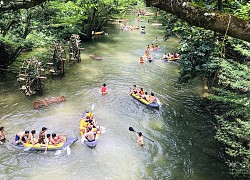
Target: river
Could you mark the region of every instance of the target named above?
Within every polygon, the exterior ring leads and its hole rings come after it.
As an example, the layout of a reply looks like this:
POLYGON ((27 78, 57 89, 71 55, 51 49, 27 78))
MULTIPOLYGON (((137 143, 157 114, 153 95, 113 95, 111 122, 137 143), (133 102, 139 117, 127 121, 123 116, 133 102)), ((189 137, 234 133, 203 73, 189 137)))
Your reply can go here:
POLYGON ((121 31, 119 24, 109 24, 105 31, 110 34, 96 37, 90 42, 83 42, 84 49, 81 63, 66 67, 66 76, 50 78, 46 82, 43 96, 25 97, 18 88, 16 82, 6 81, 0 83, 0 125, 5 127, 8 138, 11 142, 17 132, 34 128, 39 132, 44 125, 49 128, 48 134, 54 132, 79 137, 79 119, 84 110, 90 110, 93 103, 95 103, 94 114, 98 124, 106 127, 106 132, 101 136, 97 147, 93 150, 81 144, 79 140, 70 147, 71 153, 69 157, 64 149, 59 155, 52 151, 45 154, 41 152, 26 152, 17 150, 8 142, 0 147, 0 179, 63 179, 100 179, 107 180, 148 179, 201 180, 230 179, 226 165, 219 158, 220 147, 214 139, 214 129, 213 118, 201 110, 199 105, 203 90, 201 82, 179 88, 175 86, 179 71, 177 63, 165 62, 160 60, 163 53, 175 50, 178 43, 177 39, 172 38, 165 43, 162 39, 164 32, 164 26, 154 26, 150 23, 130 21, 127 25, 146 25, 146 35, 140 35, 139 30, 129 31, 121 31), (161 106, 159 110, 148 108, 128 95, 129 89, 134 83, 150 92, 154 92, 161 102, 161 106), (154 37, 158 37, 160 48, 157 52, 151 52, 156 60, 151 63, 140 64, 139 59, 148 44, 152 44, 154 37), (33 110, 33 103, 37 98, 53 97, 63 95, 67 98, 65 102, 51 105, 47 108, 42 108, 38 110, 33 110), (153 143, 144 138, 145 146, 141 147, 136 143, 136 134, 128 130, 130 126, 156 142, 153 143), (98 93, 99 88, 103 83, 107 84, 109 92, 105 97, 98 93), (103 57, 103 61, 96 61, 88 58, 93 52, 103 57))

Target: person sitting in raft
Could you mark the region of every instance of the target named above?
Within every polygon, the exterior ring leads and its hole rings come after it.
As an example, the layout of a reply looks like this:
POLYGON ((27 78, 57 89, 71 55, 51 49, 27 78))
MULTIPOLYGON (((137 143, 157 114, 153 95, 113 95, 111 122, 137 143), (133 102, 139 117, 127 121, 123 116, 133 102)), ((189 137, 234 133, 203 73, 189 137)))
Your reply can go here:
POLYGON ((107 90, 105 82, 101 88, 100 87, 100 92, 103 94, 107 93, 107 90))
POLYGON ((150 46, 148 45, 146 49, 148 51, 150 51, 150 46))
POLYGON ((47 145, 51 145, 52 144, 51 141, 51 134, 46 134, 45 143, 47 145))
POLYGON ((153 60, 153 58, 151 54, 147 57, 147 60, 150 62, 154 61, 153 60))
POLYGON ((87 129, 87 121, 89 121, 85 118, 81 118, 80 121, 80 128, 79 126, 80 130, 80 135, 82 136, 85 132, 86 127, 87 129))
POLYGON ((136 133, 137 139, 137 143, 142 146, 143 145, 144 145, 142 133, 141 132, 137 132, 139 133, 136 133))
POLYGON ((165 53, 162 58, 164 60, 166 60, 168 57, 166 53, 165 53))
POLYGON ((88 133, 87 131, 84 135, 86 139, 90 142, 95 141, 95 133, 92 127, 93 126, 89 126, 87 129, 88 133))
POLYGON ((41 144, 45 144, 45 132, 47 129, 48 128, 44 127, 43 126, 42 131, 40 131, 38 138, 38 143, 41 144))
POLYGON ((50 136, 52 136, 50 140, 51 144, 56 145, 62 142, 63 140, 61 136, 56 136, 56 133, 52 133, 52 135, 50 136))
POLYGON ((151 93, 150 97, 149 98, 149 102, 152 103, 156 103, 157 101, 156 96, 155 98, 154 93, 151 93))
POLYGON ((138 88, 137 90, 136 85, 133 85, 132 89, 129 94, 130 96, 132 93, 137 94, 138 92, 138 88))
POLYGON ((150 54, 148 50, 145 51, 145 56, 148 56, 150 54))
POLYGON ((155 45, 153 44, 151 44, 151 49, 152 51, 155 47, 155 45))
POLYGON ((145 92, 145 94, 141 96, 143 98, 147 101, 149 102, 149 96, 147 92, 145 92))
POLYGON ((4 131, 4 127, 0 127, 0 144, 1 144, 5 143, 6 139, 6 136, 4 131))
POLYGON ((180 56, 180 54, 176 53, 174 54, 174 58, 179 58, 180 56))
POLYGON ((143 57, 140 57, 140 61, 139 59, 140 63, 144 63, 144 61, 143 57))
POLYGON ((94 118, 93 114, 91 114, 93 113, 86 110, 85 111, 82 116, 82 118, 85 118, 86 120, 87 117, 94 118))
POLYGON ((45 147, 45 152, 43 153, 47 153, 48 145, 51 145, 51 135, 49 134, 47 134, 45 139, 46 149, 45 147))
POLYGON ((29 133, 29 132, 27 129, 26 131, 22 131, 16 134, 15 139, 15 143, 17 144, 21 144, 19 143, 25 144, 26 142, 26 138, 28 137, 29 133))
POLYGON ((140 96, 144 95, 144 89, 142 88, 140 88, 139 95, 140 96))
POLYGON ((144 28, 142 28, 140 33, 142 34, 146 34, 146 32, 144 28))
POLYGON ((168 53, 167 57, 168 59, 173 58, 173 55, 170 53, 168 53))
POLYGON ((29 134, 27 138, 27 142, 33 144, 31 145, 35 145, 37 143, 35 138, 34 137, 35 133, 36 135, 36 131, 34 130, 32 130, 29 134))

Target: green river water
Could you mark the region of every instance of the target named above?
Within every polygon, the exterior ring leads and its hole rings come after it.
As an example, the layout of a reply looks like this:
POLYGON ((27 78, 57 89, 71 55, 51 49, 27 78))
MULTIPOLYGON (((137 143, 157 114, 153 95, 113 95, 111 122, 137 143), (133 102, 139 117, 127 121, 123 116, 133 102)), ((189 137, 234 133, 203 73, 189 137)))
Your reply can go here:
POLYGON ((85 49, 82 54, 82 62, 68 67, 64 77, 49 78, 46 83, 43 96, 24 97, 16 83, 6 81, 0 83, 0 125, 5 127, 7 138, 12 141, 16 132, 34 128, 39 132, 43 126, 50 127, 48 134, 53 132, 79 137, 79 120, 84 110, 90 110, 93 103, 97 104, 93 112, 98 124, 106 127, 106 132, 101 135, 97 147, 93 150, 80 143, 80 139, 70 147, 72 155, 68 156, 65 149, 60 154, 37 152, 25 152, 16 149, 8 142, 0 147, 0 179, 44 179, 51 180, 84 179, 102 180, 167 179, 180 180, 184 179, 195 180, 209 180, 230 179, 227 167, 219 158, 220 147, 214 139, 214 129, 213 118, 201 110, 199 105, 202 94, 202 82, 179 88, 174 87, 178 77, 178 64, 161 61, 160 59, 164 52, 174 51, 178 43, 177 39, 171 39, 166 42, 162 41, 164 34, 164 27, 145 22, 140 23, 130 20, 129 25, 146 25, 146 35, 141 35, 138 30, 132 31, 120 31, 120 24, 109 24, 105 31, 110 34, 94 38, 91 42, 81 44, 85 49), (128 95, 129 89, 134 83, 150 92, 154 92, 161 102, 161 106, 159 110, 148 108, 128 95), (49 107, 38 110, 33 110, 33 102, 38 98, 53 97, 63 95, 67 98, 65 102, 50 105, 49 107), (158 52, 151 52, 156 60, 151 63, 139 64, 139 57, 144 54, 146 46, 151 43, 158 36, 160 48, 158 52), (141 148, 136 142, 136 134, 128 130, 129 125, 155 141, 153 143, 144 138, 145 146, 141 148), (103 83, 107 84, 109 93, 104 97, 98 93, 99 88, 103 83), (96 61, 88 58, 93 52, 103 57, 103 61, 96 61))

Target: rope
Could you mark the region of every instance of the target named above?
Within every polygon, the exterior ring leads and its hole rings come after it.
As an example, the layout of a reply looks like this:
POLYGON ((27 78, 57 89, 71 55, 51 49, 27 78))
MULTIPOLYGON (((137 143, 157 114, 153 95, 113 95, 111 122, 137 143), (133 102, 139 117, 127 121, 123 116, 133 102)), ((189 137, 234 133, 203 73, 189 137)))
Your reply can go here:
POLYGON ((231 22, 231 15, 229 15, 229 19, 227 28, 225 34, 223 38, 222 44, 220 45, 222 45, 220 53, 222 58, 223 57, 225 56, 225 47, 224 43, 226 38, 226 36, 228 32, 229 27, 231 22))

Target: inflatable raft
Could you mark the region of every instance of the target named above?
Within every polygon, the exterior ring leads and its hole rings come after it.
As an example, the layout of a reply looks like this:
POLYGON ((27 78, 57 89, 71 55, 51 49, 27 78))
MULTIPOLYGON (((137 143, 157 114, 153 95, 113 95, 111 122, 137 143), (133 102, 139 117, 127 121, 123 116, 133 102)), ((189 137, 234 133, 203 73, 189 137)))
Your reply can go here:
POLYGON ((152 62, 153 60, 153 58, 148 58, 148 60, 147 58, 148 62, 152 62))
MULTIPOLYGON (((64 140, 64 141, 56 145, 48 145, 48 149, 46 150, 51 151, 53 151, 60 150, 67 147, 68 146, 72 145, 74 143, 79 139, 75 137, 76 138, 67 138, 66 136, 62 136, 64 140)), ((45 151, 46 145, 44 144, 38 144, 38 143, 33 146, 29 143, 21 144, 16 145, 15 141, 14 143, 13 141, 12 144, 15 148, 22 150, 26 148, 32 147, 28 150, 33 151, 45 151)))
POLYGON ((99 91, 100 94, 105 95, 108 93, 107 91, 103 92, 99 91))
POLYGON ((95 138, 95 140, 93 141, 89 141, 84 137, 82 136, 84 136, 84 132, 87 126, 87 122, 85 121, 85 117, 88 116, 93 116, 92 112, 87 112, 89 111, 85 112, 84 112, 81 117, 80 122, 80 134, 84 141, 82 143, 84 142, 88 147, 93 148, 97 145, 99 138, 100 134, 106 133, 105 132, 105 127, 101 126, 96 126, 94 129, 95 135, 96 133, 95 138))
POLYGON ((155 102, 157 103, 150 103, 143 98, 142 98, 136 94, 134 93, 133 93, 130 95, 142 103, 150 107, 159 109, 160 106, 159 103, 155 102))
POLYGON ((180 57, 177 58, 173 57, 174 58, 169 58, 166 60, 171 61, 176 61, 180 59, 180 57))

